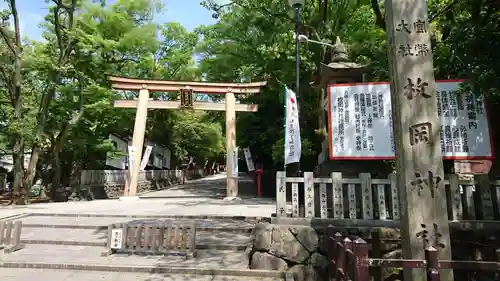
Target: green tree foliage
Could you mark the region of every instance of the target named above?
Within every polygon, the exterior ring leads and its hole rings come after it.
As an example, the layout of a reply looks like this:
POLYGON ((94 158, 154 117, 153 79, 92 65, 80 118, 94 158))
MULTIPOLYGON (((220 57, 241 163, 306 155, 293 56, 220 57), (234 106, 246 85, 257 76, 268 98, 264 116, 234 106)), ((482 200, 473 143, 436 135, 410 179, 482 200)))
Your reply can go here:
MULTIPOLYGON (((293 10, 283 0, 240 0, 224 1, 206 0, 201 3, 212 12, 218 23, 210 26, 201 26, 191 33, 178 23, 155 24, 152 16, 164 8, 159 0, 117 0, 110 4, 105 1, 77 0, 51 0, 43 26, 43 41, 22 40, 15 0, 5 0, 8 8, 0 12, 0 153, 12 153, 14 157, 14 193, 17 203, 22 203, 29 188, 38 177, 45 176, 53 192, 60 186, 77 186, 80 170, 104 168, 105 154, 114 149, 107 139, 110 133, 131 136, 135 110, 114 109, 111 101, 122 98, 135 98, 135 93, 110 90, 107 75, 191 81, 230 82, 269 81, 259 96, 237 96, 241 102, 250 102, 259 104, 258 113, 237 113, 237 145, 250 148, 256 161, 265 165, 266 170, 280 169, 283 164, 284 86, 295 89, 295 51, 293 10), (23 168, 25 150, 31 154, 28 168, 23 168)), ((500 57, 497 51, 500 40, 500 5, 495 1, 461 0, 429 0, 430 28, 437 79, 467 79, 467 87, 487 95, 492 105, 496 106, 499 86, 500 57)), ((365 79, 371 81, 388 81, 388 65, 383 0, 310 0, 301 11, 300 33, 312 39, 332 44, 338 35, 347 46, 351 60, 369 66, 365 79)), ((176 158, 194 157, 198 161, 219 158, 224 152, 224 114, 216 112, 199 112, 158 110, 149 112, 146 135, 149 140, 170 147, 176 158)), ((318 123, 319 106, 321 93, 313 84, 319 80, 320 63, 330 63, 332 51, 329 47, 311 43, 301 43, 301 69, 299 97, 302 134, 302 170, 313 170, 324 137, 318 123)), ((164 100, 176 97, 177 93, 153 93, 152 98, 164 100)), ((221 100, 222 96, 210 96, 215 100, 221 100)))
MULTIPOLYGON (((106 77, 110 75, 165 79, 198 80, 193 54, 198 38, 196 34, 187 31, 177 23, 169 23, 159 26, 153 22, 153 14, 161 9, 160 1, 138 0, 121 0, 109 5, 93 1, 55 0, 49 2, 49 11, 43 24, 43 42, 21 41, 17 47, 17 38, 22 36, 12 23, 17 16, 15 1, 9 0, 9 6, 2 14, 1 62, 0 91, 2 121, 2 135, 8 141, 5 145, 7 150, 14 148, 13 154, 19 156, 18 168, 15 172, 20 179, 14 185, 16 203, 24 203, 26 192, 37 178, 44 176, 56 200, 59 186, 77 185, 82 169, 104 169, 105 154, 113 150, 111 143, 107 140, 110 133, 126 136, 131 135, 135 110, 114 109, 111 101, 121 98, 132 98, 135 93, 117 92, 110 89, 106 77), (13 75, 16 71, 15 58, 23 61, 19 68, 22 74, 18 77, 13 75), (28 167, 22 168, 24 160, 24 151, 31 153, 28 167), (14 86, 22 84, 18 95, 14 86)), ((152 113, 149 118, 147 137, 160 144, 175 148, 179 157, 192 153, 203 159, 219 155, 223 147, 221 126, 205 122, 204 115, 181 112, 158 111, 152 113), (191 143, 182 137, 198 138, 191 143), (194 121, 198 126, 190 125, 194 121)), ((154 98, 160 99, 169 93, 155 93, 154 98)))

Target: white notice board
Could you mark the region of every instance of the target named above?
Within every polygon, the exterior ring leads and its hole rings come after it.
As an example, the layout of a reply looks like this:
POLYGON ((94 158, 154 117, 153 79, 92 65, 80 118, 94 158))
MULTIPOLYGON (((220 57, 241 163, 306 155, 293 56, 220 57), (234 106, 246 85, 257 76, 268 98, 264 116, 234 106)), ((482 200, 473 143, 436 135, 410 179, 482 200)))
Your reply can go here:
POLYGON ((248 171, 254 171, 255 169, 251 154, 250 150, 247 146, 247 148, 244 148, 244 154, 247 166, 248 171))
MULTIPOLYGON (((329 86, 329 104, 328 108, 329 122, 330 159, 361 160, 388 160, 396 158, 393 138, 390 84, 385 82, 369 83, 339 84, 329 86)), ((439 81, 437 84, 438 114, 441 118, 441 126, 438 131, 441 138, 441 148, 444 159, 462 160, 469 159, 493 159, 489 126, 485 106, 482 98, 476 97, 472 94, 464 94, 459 97, 456 93, 462 81, 439 81)))

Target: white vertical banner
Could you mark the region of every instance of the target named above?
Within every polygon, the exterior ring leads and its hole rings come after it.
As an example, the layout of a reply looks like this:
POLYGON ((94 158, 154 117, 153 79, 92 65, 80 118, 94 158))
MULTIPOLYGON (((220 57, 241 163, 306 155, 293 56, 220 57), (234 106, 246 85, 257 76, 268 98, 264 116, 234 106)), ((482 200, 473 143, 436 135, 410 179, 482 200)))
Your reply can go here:
POLYGON ((131 173, 134 166, 135 160, 135 148, 133 146, 129 145, 128 148, 129 166, 129 172, 131 173))
POLYGON ((244 154, 248 170, 249 171, 254 171, 255 169, 251 154, 250 149, 248 148, 244 148, 244 154))
POLYGON ((147 165, 153 147, 149 145, 147 145, 145 152, 141 161, 140 170, 141 171, 143 171, 147 165))
POLYGON ((237 147, 236 146, 232 154, 232 167, 231 173, 232 177, 238 177, 238 152, 239 148, 237 147))
POLYGON ((295 93, 287 87, 285 87, 286 112, 285 129, 285 147, 284 164, 287 165, 291 163, 300 162, 301 152, 301 140, 300 133, 299 116, 297 99, 295 93))

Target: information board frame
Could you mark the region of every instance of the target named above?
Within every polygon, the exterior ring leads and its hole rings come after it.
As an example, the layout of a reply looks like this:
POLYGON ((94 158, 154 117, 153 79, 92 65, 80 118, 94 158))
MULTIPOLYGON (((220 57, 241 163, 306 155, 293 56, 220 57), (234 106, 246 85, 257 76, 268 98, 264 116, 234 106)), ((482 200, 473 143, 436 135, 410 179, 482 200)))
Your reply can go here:
MULTIPOLYGON (((396 156, 336 156, 334 152, 333 128, 332 123, 334 120, 332 116, 332 92, 333 88, 338 87, 363 86, 378 85, 390 85, 390 82, 360 82, 356 83, 351 83, 329 84, 327 86, 328 124, 329 156, 330 160, 394 160, 396 156)), ((491 126, 488 109, 486 102, 483 102, 484 106, 484 113, 487 123, 487 127, 489 147, 489 155, 479 156, 443 156, 443 160, 490 160, 495 159, 495 153, 493 147, 493 140, 491 126)), ((464 79, 455 79, 453 80, 436 80, 437 83, 463 83, 464 79)), ((389 137, 393 136, 392 129, 389 137)), ((392 110, 388 111, 392 113, 392 110)), ((394 140, 392 145, 394 146, 394 140)))

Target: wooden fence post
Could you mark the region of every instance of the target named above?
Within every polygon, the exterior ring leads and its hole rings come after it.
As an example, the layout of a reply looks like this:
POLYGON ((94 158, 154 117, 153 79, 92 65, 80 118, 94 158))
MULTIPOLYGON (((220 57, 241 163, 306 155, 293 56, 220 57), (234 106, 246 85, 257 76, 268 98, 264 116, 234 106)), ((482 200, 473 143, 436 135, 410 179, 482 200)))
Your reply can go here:
MULTIPOLYGON (((449 177, 450 201, 451 204, 448 204, 448 208, 450 213, 451 210, 451 220, 458 220, 463 219, 463 215, 462 198, 460 191, 459 178, 457 174, 450 174, 449 177)), ((449 218, 450 218, 450 214, 449 214, 449 218)))
POLYGON ((304 181, 305 211, 305 217, 307 217, 311 218, 315 216, 315 206, 314 201, 315 195, 314 180, 313 182, 314 176, 315 175, 311 172, 304 172, 304 181))
POLYGON ((186 258, 194 258, 196 255, 196 224, 194 221, 191 225, 191 235, 189 243, 190 254, 191 255, 186 258))
POLYGON ((373 213, 373 208, 372 189, 371 174, 369 173, 361 173, 360 172, 359 177, 361 181, 361 218, 366 219, 372 219, 374 218, 373 213))
POLYGON ((276 176, 276 217, 286 217, 287 215, 286 193, 286 173, 283 171, 277 171, 276 176))
POLYGON ((298 217, 300 216, 299 209, 299 187, 298 183, 292 183, 292 217, 298 217))
POLYGON ((369 259, 368 254, 369 250, 369 246, 363 239, 359 238, 354 241, 355 268, 354 277, 354 281, 366 281, 370 280, 369 265, 369 259))
POLYGON ((430 246, 425 250, 425 255, 427 263, 427 281, 440 281, 439 263, 438 256, 438 251, 434 247, 430 246))
MULTIPOLYGON (((343 252, 341 252, 341 257, 343 261, 342 263, 342 267, 340 267, 342 269, 343 274, 342 278, 338 278, 337 280, 348 280, 352 279, 353 276, 356 268, 356 264, 351 264, 351 259, 350 252, 353 252, 353 244, 351 239, 347 237, 343 240, 343 252)), ((339 268, 338 266, 337 269, 337 273, 339 268)))
POLYGON ((481 211, 481 218, 484 220, 490 220, 494 218, 494 215, 491 188, 489 177, 487 174, 482 174, 478 176, 479 182, 479 188, 481 211))
POLYGON ((333 218, 336 219, 344 219, 343 193, 342 182, 342 173, 337 173, 333 172, 331 175, 332 185, 332 208, 333 218))
MULTIPOLYGON (((382 230, 378 229, 371 232, 371 236, 372 256, 374 258, 382 258, 381 247, 381 237, 380 233, 381 231, 382 230)), ((383 279, 382 272, 382 268, 380 267, 374 267, 373 270, 374 281, 382 281, 383 279)))
POLYGON ((335 243, 336 243, 334 239, 335 234, 334 231, 335 231, 334 226, 330 224, 327 228, 327 234, 323 242, 325 247, 327 250, 328 260, 328 264, 327 268, 328 272, 328 280, 332 280, 334 276, 333 274, 334 268, 334 263, 333 263, 335 256, 334 257, 335 251, 335 243))
POLYGON ((337 231, 334 235, 329 237, 328 255, 329 257, 329 268, 328 266, 329 272, 329 280, 332 281, 336 280, 337 276, 337 271, 339 267, 339 264, 342 264, 342 260, 340 260, 342 254, 344 249, 344 247, 339 247, 339 243, 341 246, 342 240, 342 234, 338 232, 337 231))

